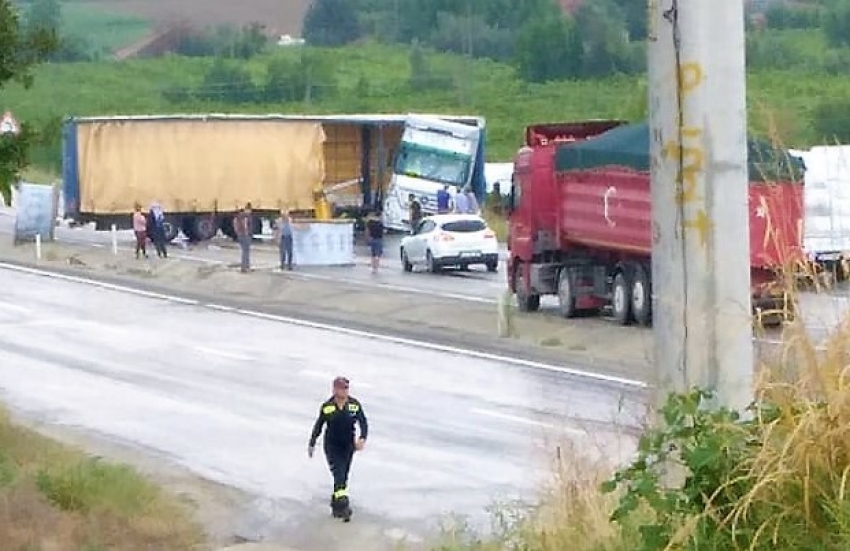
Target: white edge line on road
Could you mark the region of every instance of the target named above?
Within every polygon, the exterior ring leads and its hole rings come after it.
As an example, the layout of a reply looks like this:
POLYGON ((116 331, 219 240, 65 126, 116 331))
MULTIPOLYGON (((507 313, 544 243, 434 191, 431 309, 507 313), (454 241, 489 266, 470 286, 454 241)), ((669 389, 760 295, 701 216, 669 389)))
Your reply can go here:
POLYGON ((194 350, 206 355, 217 356, 228 359, 239 361, 257 361, 256 357, 236 353, 218 349, 201 346, 195 345, 197 346, 193 346, 194 350))
POLYGON ((22 314, 28 314, 32 312, 32 310, 28 308, 14 304, 2 301, 0 301, 0 310, 7 310, 15 312, 22 314))
POLYGON ((182 304, 189 305, 200 305, 199 301, 191 299, 187 299, 179 297, 122 286, 86 278, 56 273, 38 269, 13 265, 0 262, 0 268, 23 273, 56 279, 69 282, 87 285, 120 292, 182 304))
POLYGON ((484 409, 475 408, 470 411, 475 414, 526 425, 550 429, 555 429, 576 435, 583 436, 588 436, 588 431, 561 425, 555 425, 518 416, 506 414, 484 409))
MULTIPOLYGON (((234 308, 228 312, 266 320, 364 338, 412 347, 501 363, 527 368, 557 373, 602 382, 612 383, 635 388, 647 388, 648 384, 642 381, 601 374, 579 369, 553 365, 524 359, 456 347, 350 328, 238 308, 234 308)), ((0 268, 74 283, 82 284, 119 292, 181 304, 206 307, 220 311, 227 307, 210 303, 202 303, 196 300, 142 290, 120 285, 112 284, 77 276, 73 276, 0 262, 0 268)))

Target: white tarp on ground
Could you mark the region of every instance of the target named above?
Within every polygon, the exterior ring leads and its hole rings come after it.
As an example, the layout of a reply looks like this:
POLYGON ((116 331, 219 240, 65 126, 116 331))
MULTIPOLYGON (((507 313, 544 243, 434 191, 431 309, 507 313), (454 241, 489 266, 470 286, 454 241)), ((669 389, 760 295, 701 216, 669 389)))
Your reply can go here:
POLYGON ((53 186, 25 183, 20 183, 17 187, 13 203, 16 208, 15 219, 14 239, 16 243, 34 240, 38 234, 43 241, 52 241, 54 237, 55 222, 57 214, 57 190, 53 186))
POLYGON ((802 158, 806 167, 804 195, 805 210, 804 233, 804 248, 809 255, 822 257, 828 261, 829 255, 850 253, 850 146, 819 146, 807 151, 789 151, 790 154, 802 158))

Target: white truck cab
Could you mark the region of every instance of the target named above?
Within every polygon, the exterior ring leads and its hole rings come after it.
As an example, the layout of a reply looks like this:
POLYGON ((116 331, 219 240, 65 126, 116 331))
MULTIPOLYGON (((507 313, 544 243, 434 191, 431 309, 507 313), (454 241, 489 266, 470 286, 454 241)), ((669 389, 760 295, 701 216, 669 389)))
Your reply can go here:
POLYGON ((404 132, 395 156, 391 180, 384 199, 383 210, 383 221, 386 228, 399 231, 409 231, 409 197, 412 193, 422 205, 423 215, 435 214, 437 210, 437 192, 448 185, 450 192, 470 187, 481 201, 484 195, 486 185, 483 172, 484 120, 474 119, 473 124, 454 122, 437 116, 411 115, 406 119, 404 132))

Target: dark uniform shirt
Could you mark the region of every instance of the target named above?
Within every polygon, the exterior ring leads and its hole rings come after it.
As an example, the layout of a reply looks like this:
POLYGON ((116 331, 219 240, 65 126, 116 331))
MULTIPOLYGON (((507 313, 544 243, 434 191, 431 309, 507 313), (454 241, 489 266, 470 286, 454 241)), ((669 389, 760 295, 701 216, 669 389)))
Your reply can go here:
POLYGON ((410 222, 411 226, 415 226, 423 217, 422 208, 421 204, 417 200, 413 200, 410 205, 410 222))
POLYGON ((384 233, 384 226, 381 220, 377 219, 370 219, 366 224, 367 233, 369 238, 374 239, 383 239, 384 233))
POLYGON ((365 440, 368 435, 368 422, 360 402, 353 397, 349 397, 342 408, 337 407, 335 400, 331 398, 322 404, 318 417, 314 425, 309 444, 313 447, 321 433, 323 426, 327 425, 324 437, 324 444, 336 447, 354 447, 355 424, 360 423, 360 437, 365 440))

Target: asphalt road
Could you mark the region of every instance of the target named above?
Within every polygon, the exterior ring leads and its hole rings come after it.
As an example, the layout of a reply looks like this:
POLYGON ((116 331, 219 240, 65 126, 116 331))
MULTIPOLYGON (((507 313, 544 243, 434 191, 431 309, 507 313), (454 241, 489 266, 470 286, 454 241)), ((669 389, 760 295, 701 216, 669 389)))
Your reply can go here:
POLYGON ((497 500, 531 496, 545 475, 556 442, 573 442, 586 452, 612 459, 624 458, 632 447, 621 428, 637 425, 642 412, 640 391, 565 374, 544 367, 522 367, 503 358, 476 359, 365 335, 325 330, 170 300, 157 299, 0 269, 0 383, 4 401, 16 412, 53 425, 72 426, 179 464, 206 478, 244 490, 256 498, 251 515, 244 520, 244 538, 273 538, 304 549, 382 549, 399 537, 422 538, 448 513, 467 515, 475 526, 484 526, 487 506, 497 500), (328 396, 330 379, 341 372, 352 378, 352 393, 362 401, 370 420, 372 434, 366 451, 356 456, 351 487, 356 520, 350 525, 335 524, 328 517, 329 477, 321 456, 308 461, 304 448, 320 402, 328 396))

